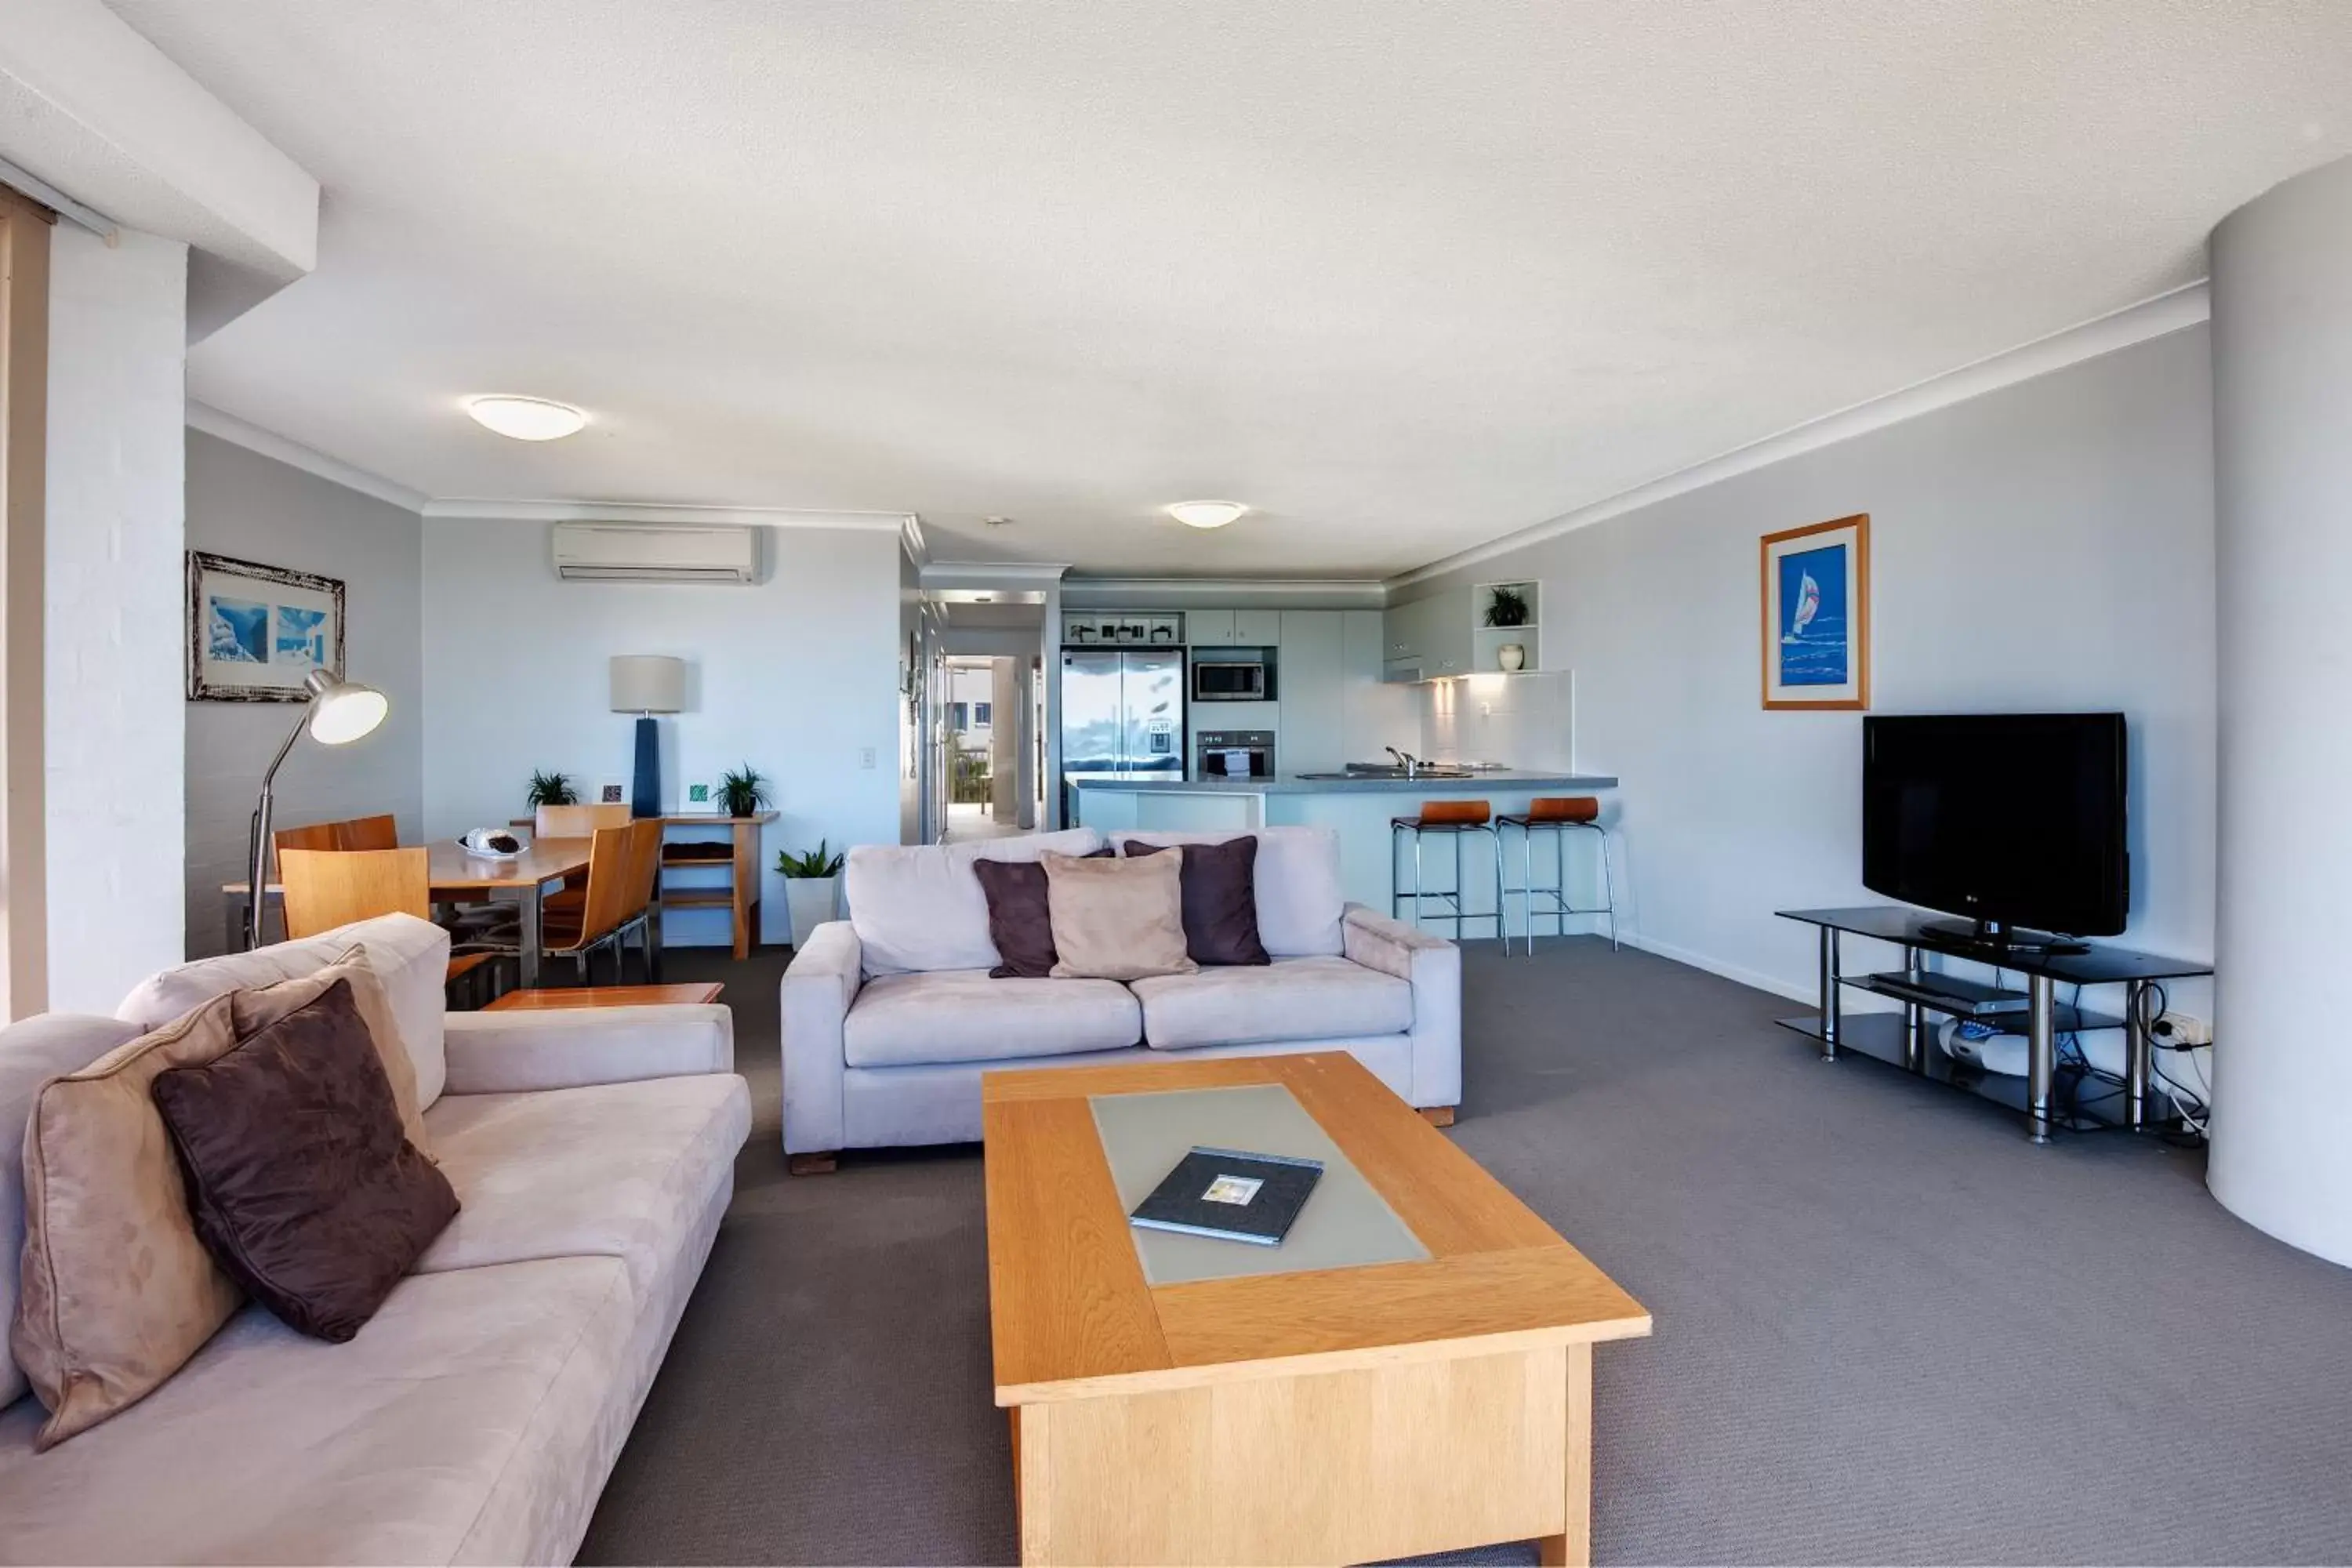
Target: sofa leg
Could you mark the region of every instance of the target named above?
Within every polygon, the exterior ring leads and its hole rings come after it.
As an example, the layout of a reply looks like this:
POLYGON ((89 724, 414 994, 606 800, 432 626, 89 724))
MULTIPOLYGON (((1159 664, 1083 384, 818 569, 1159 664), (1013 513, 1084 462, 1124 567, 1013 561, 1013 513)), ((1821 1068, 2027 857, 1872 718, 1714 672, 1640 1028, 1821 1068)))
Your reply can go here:
POLYGON ((1452 1106, 1431 1108, 1421 1108, 1418 1113, 1433 1126, 1440 1128, 1451 1127, 1454 1123, 1456 1108, 1452 1106))
POLYGON ((788 1153, 788 1173, 794 1175, 834 1173, 837 1167, 837 1153, 835 1152, 788 1153))

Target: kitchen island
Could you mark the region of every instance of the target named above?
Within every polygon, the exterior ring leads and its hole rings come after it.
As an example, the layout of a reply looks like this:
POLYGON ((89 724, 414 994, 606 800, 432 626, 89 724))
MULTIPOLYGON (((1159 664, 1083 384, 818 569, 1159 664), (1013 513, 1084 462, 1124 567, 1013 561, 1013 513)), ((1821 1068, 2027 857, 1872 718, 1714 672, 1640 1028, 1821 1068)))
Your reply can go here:
MULTIPOLYGON (((1390 831, 1391 818, 1414 816, 1423 800, 1484 799, 1497 815, 1523 813, 1537 796, 1601 795, 1617 787, 1614 776, 1508 769, 1407 777, 1387 773, 1283 774, 1268 779, 1181 779, 1077 773, 1066 775, 1076 805, 1076 822, 1115 837, 1123 831, 1235 832, 1272 826, 1328 826, 1339 834, 1345 897, 1387 913, 1396 888, 1412 886, 1411 837, 1390 831)), ((1466 936, 1494 935, 1495 889, 1494 844, 1484 836, 1472 835, 1463 843, 1463 879, 1468 889, 1466 936)), ((1585 908, 1601 902, 1599 845, 1591 833, 1564 834, 1570 901, 1585 908)), ((1426 835, 1422 859, 1431 890, 1453 887, 1454 847, 1448 836, 1426 835)), ((1508 930, 1516 936, 1524 930, 1521 900, 1515 895, 1524 875, 1517 831, 1507 830, 1508 930)), ((1534 848, 1538 880, 1552 880, 1551 834, 1538 833, 1534 848)), ((1452 936, 1453 921, 1428 905, 1430 930, 1452 936)), ((1566 923, 1570 933, 1597 929, 1594 921, 1571 917, 1566 923)), ((1555 931, 1555 921, 1538 909, 1535 929, 1542 935, 1555 931)))

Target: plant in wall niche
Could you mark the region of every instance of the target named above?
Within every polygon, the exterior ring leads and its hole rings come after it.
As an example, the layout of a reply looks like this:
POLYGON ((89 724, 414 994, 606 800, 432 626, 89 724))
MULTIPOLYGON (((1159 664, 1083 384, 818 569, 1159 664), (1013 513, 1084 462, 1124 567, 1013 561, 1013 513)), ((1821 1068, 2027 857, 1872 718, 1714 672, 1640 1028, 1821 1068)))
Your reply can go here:
POLYGON ((569 775, 561 772, 544 772, 534 770, 527 792, 527 805, 535 809, 543 805, 566 805, 579 804, 577 792, 569 775))
POLYGON ((1530 605, 1522 586, 1514 584, 1498 584, 1490 588, 1482 623, 1488 627, 1515 627, 1527 625, 1530 617, 1530 605))
POLYGON ((839 874, 846 858, 842 854, 830 851, 828 841, 821 840, 815 849, 798 855, 780 850, 775 867, 783 877, 794 950, 803 948, 816 927, 837 918, 839 874))
POLYGON ((719 804, 725 814, 733 816, 751 816, 768 805, 771 800, 767 780, 748 763, 738 768, 722 773, 719 786, 719 804))
POLYGON ((827 879, 839 874, 846 857, 841 852, 829 852, 829 842, 822 839, 815 848, 797 856, 788 851, 780 851, 777 861, 777 870, 788 879, 827 879))

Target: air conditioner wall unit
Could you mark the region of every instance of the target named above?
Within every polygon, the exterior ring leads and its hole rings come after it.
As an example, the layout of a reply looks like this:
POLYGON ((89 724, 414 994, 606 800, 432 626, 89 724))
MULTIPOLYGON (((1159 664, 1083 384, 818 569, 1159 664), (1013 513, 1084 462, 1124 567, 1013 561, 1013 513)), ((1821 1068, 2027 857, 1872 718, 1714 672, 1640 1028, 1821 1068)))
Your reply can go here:
POLYGON ((676 526, 596 522, 563 522, 552 527, 551 557, 557 574, 565 580, 732 584, 755 582, 760 560, 756 529, 740 526, 676 526))

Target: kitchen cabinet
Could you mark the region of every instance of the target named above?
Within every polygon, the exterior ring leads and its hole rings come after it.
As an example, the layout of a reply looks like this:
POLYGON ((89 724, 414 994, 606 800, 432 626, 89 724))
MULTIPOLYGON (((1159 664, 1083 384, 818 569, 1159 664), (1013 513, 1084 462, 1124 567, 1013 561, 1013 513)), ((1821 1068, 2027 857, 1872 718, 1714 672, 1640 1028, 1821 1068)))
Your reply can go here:
POLYGON ((1471 594, 1467 588, 1447 591, 1390 608, 1385 614, 1384 628, 1386 679, 1428 679, 1467 674, 1472 668, 1471 594))
POLYGON ((1341 694, 1344 762, 1381 762, 1390 745, 1410 752, 1421 751, 1419 692, 1411 687, 1385 685, 1385 618, 1382 611, 1367 609, 1343 612, 1343 683, 1341 694))
POLYGON ((1338 611, 1277 611, 1279 717, 1277 766, 1284 773, 1338 770, 1347 760, 1343 706, 1347 678, 1344 613, 1338 611))
POLYGON ((1262 610, 1192 610, 1186 612, 1186 642, 1192 647, 1269 647, 1278 645, 1285 611, 1262 610))
POLYGON ((1239 610, 1234 613, 1234 641, 1238 646, 1276 646, 1282 636, 1282 626, 1289 612, 1267 609, 1239 610))

